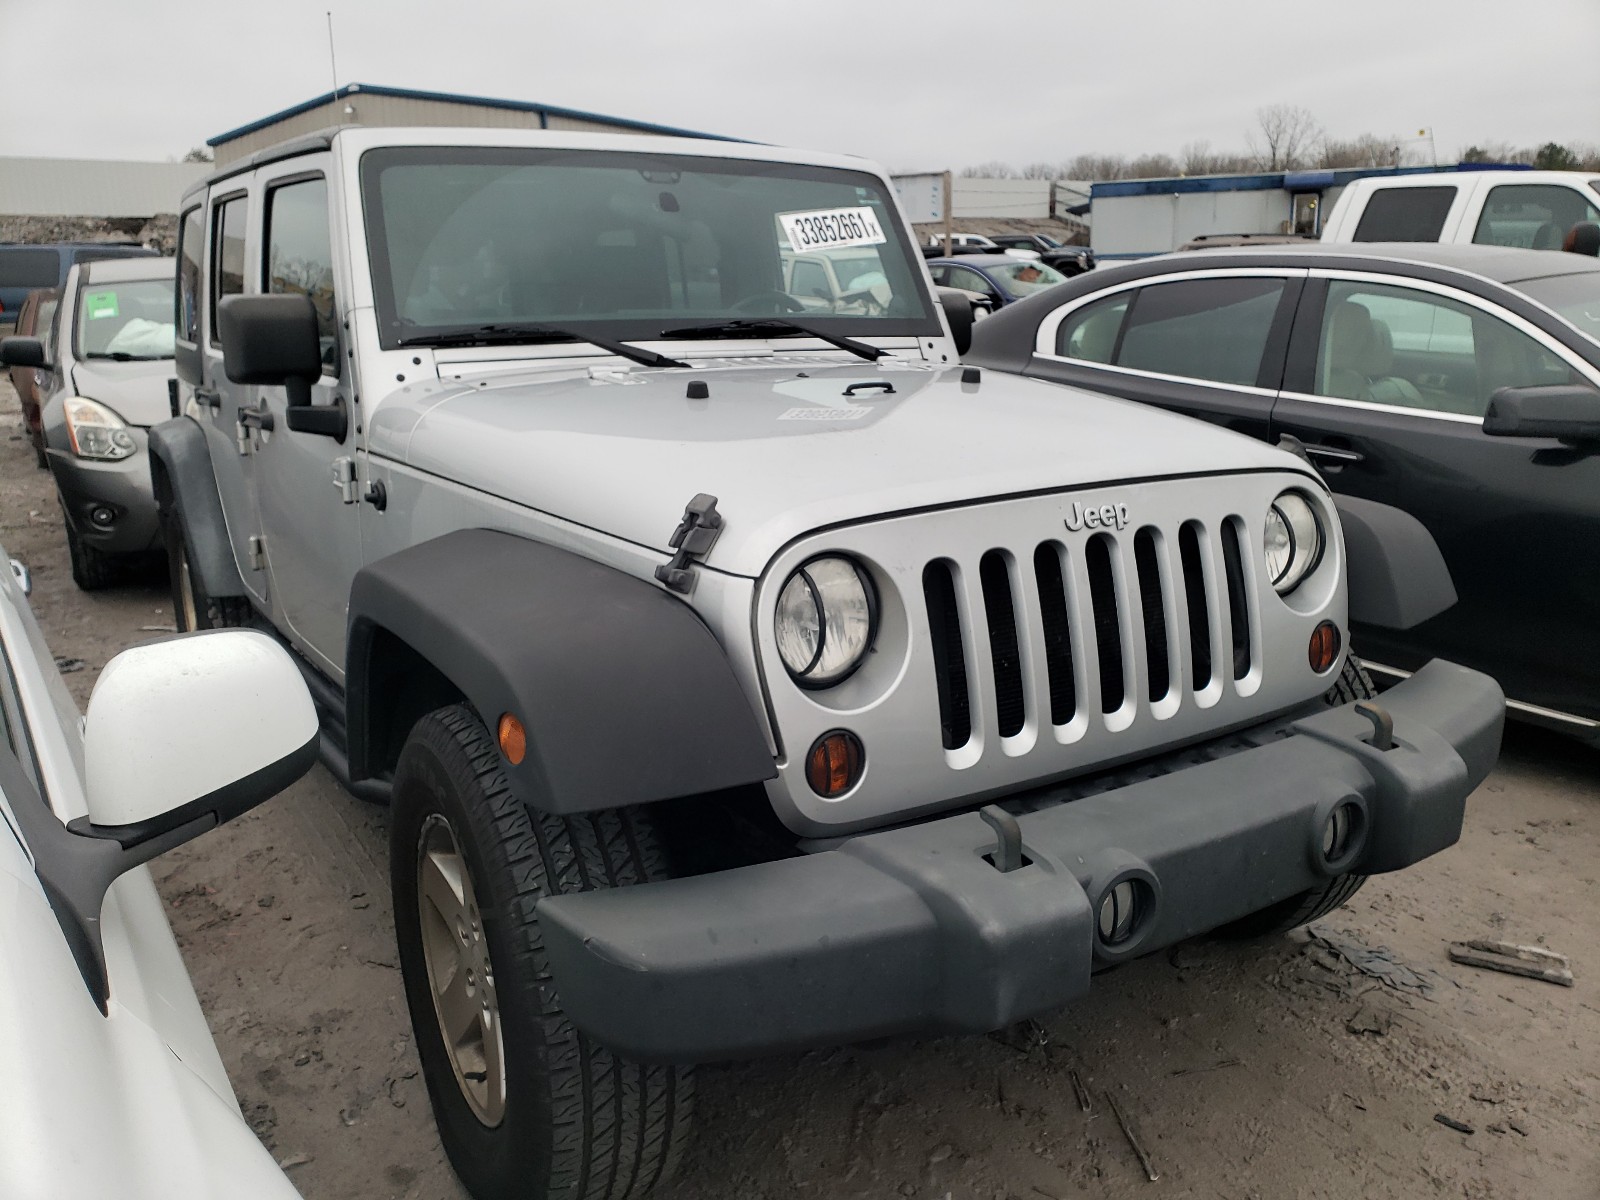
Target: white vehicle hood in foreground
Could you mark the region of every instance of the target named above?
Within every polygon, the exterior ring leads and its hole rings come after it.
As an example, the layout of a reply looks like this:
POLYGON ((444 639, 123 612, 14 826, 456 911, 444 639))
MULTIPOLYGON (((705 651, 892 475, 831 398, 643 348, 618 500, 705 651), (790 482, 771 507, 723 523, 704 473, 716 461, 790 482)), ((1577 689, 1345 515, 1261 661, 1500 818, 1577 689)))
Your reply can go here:
POLYGON ((962 370, 790 356, 779 364, 715 363, 691 370, 548 368, 488 377, 458 377, 406 386, 386 397, 370 422, 372 453, 665 553, 686 504, 697 492, 715 495, 726 525, 707 562, 721 570, 755 577, 784 543, 816 528, 896 512, 1036 491, 1185 474, 1302 467, 1299 460, 1264 443, 1146 406, 986 370, 979 384, 962 384, 962 370), (707 383, 709 399, 687 398, 691 379, 707 383), (895 392, 862 389, 846 397, 848 384, 891 384, 895 392))

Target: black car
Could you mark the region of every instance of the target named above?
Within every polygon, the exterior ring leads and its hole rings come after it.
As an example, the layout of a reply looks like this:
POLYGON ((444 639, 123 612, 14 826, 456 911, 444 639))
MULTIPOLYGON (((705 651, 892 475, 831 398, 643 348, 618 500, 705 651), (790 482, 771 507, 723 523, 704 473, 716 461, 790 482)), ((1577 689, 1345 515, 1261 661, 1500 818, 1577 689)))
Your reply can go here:
POLYGON ((1017 234, 987 234, 992 242, 1004 249, 1037 250, 1042 261, 1064 275, 1071 277, 1084 273, 1094 268, 1096 264, 1092 250, 1087 246, 1076 246, 1066 245, 1045 234, 1017 234))
POLYGON ((1600 261, 1572 254, 1484 246, 1319 244, 1197 251, 1103 269, 1013 304, 976 326, 968 362, 1159 405, 1275 442, 1295 438, 1336 492, 1393 505, 1419 518, 1443 551, 1460 600, 1453 608, 1403 633, 1355 626, 1355 647, 1373 670, 1401 676, 1434 656, 1451 659, 1498 676, 1514 710, 1600 743, 1600 261))
POLYGON ((159 251, 148 248, 137 242, 65 242, 44 244, 0 243, 0 325, 14 325, 25 298, 35 289, 60 289, 74 263, 103 258, 158 255, 159 251))

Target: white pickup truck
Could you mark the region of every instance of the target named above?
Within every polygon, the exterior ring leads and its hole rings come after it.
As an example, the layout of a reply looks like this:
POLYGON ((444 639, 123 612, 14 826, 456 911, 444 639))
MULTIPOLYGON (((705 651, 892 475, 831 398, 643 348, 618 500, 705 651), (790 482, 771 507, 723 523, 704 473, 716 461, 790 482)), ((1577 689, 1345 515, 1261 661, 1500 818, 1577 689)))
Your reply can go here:
POLYGON ((1321 240, 1333 242, 1384 242, 1415 241, 1485 244, 1559 250, 1575 224, 1600 222, 1600 179, 1581 172, 1493 170, 1478 172, 1449 172, 1357 179, 1343 189, 1325 225, 1321 240))

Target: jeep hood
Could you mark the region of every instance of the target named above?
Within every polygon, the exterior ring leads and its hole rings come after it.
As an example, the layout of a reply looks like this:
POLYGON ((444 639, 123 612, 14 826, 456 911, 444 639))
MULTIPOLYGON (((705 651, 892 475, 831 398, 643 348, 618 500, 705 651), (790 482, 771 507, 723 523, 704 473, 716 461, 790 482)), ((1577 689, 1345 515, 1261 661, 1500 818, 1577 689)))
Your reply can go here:
POLYGON ((72 368, 73 386, 76 394, 105 404, 121 416, 128 424, 141 427, 153 426, 172 417, 167 381, 175 376, 175 360, 169 359, 119 361, 105 359, 85 360, 75 363, 72 368))
POLYGON ((1035 490, 1078 489, 1104 482, 1189 473, 1304 466, 1285 452, 1208 424, 1130 402, 986 370, 977 384, 964 384, 960 367, 803 360, 794 355, 783 365, 708 365, 690 370, 558 369, 410 384, 385 398, 370 421, 372 453, 665 553, 686 504, 697 492, 715 495, 725 526, 707 561, 717 569, 755 577, 784 543, 820 527, 922 507, 964 503, 1035 490), (705 382, 709 398, 688 398, 691 380, 705 382))

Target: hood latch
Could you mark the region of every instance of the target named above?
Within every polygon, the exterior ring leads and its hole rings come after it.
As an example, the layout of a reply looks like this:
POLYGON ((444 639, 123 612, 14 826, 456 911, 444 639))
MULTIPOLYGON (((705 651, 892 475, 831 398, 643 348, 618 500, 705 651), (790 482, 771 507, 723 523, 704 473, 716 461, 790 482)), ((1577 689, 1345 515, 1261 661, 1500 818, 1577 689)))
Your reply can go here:
POLYGON ((670 590, 687 595, 694 587, 693 563, 696 558, 703 560, 709 553, 723 528, 723 517, 716 511, 717 497, 700 492, 688 503, 681 521, 669 539, 669 544, 676 552, 670 562, 655 567, 654 576, 670 590))

